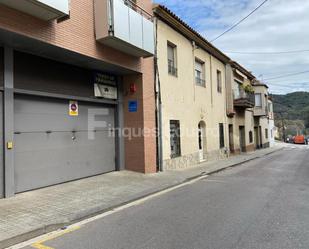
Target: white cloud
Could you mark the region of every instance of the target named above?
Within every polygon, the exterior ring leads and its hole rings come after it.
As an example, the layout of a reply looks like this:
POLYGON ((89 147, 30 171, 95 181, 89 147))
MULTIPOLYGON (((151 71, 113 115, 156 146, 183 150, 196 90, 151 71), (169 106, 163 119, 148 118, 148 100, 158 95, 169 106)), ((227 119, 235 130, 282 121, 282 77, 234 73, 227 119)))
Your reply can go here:
MULTIPOLYGON (((269 0, 265 5, 235 29, 213 43, 223 51, 258 52, 262 52, 267 51, 271 52, 309 49, 309 0, 269 0)), ((185 0, 159 0, 157 1, 163 3, 201 33, 203 35, 210 40, 214 38, 246 15, 262 2, 259 0, 185 0)), ((255 55, 227 54, 251 71, 257 76, 262 75, 266 78, 284 74, 309 70, 309 53, 272 55, 255 55)), ((267 82, 270 87, 270 91, 276 93, 284 93, 298 90, 309 91, 309 74, 305 74, 267 82)))

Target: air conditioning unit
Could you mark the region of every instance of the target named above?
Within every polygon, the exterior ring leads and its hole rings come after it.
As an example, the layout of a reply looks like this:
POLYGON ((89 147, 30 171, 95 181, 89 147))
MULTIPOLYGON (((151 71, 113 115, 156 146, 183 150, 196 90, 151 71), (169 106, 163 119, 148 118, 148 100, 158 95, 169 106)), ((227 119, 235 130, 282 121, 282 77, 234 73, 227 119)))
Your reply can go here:
POLYGON ((117 91, 117 87, 106 85, 98 84, 94 84, 94 93, 95 97, 99 98, 112 99, 114 100, 118 98, 117 91))

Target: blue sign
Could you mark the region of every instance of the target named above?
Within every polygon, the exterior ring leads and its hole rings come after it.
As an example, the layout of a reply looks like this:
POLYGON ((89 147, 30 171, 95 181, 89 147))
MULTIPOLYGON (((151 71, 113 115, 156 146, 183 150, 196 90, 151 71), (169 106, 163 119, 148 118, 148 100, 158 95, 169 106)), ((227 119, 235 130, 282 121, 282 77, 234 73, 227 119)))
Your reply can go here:
POLYGON ((130 102, 129 100, 128 106, 129 112, 137 112, 138 106, 138 102, 135 100, 131 100, 130 102))

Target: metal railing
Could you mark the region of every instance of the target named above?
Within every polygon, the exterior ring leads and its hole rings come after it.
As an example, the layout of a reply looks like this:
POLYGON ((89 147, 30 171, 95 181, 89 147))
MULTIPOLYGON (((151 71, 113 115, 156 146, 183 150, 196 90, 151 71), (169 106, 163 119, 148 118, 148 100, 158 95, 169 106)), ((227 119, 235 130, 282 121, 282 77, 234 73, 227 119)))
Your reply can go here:
POLYGON ((168 73, 174 76, 178 76, 178 71, 176 67, 175 66, 174 62, 170 60, 168 62, 168 73))
POLYGON ((206 84, 205 80, 199 77, 196 77, 195 80, 196 84, 200 86, 205 86, 205 82, 206 84))
POLYGON ((254 101, 254 95, 253 93, 249 93, 245 91, 242 89, 234 89, 234 95, 233 93, 234 99, 253 99, 254 101))
POLYGON ((254 93, 249 93, 245 91, 242 89, 234 89, 234 93, 233 94, 234 100, 247 100, 251 103, 255 104, 255 97, 254 93))

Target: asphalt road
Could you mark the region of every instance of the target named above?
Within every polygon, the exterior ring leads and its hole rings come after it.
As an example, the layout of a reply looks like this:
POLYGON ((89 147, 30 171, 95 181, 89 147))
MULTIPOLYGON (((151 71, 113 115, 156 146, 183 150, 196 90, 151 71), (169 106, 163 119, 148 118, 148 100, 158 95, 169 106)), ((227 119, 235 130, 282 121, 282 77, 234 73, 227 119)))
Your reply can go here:
MULTIPOLYGON (((75 231, 45 242, 42 248, 69 249, 169 249, 225 249, 230 248, 255 249, 283 249, 288 248, 292 249, 309 248, 309 146, 289 146, 284 150, 228 170, 154 198, 139 205, 131 207, 87 224, 75 231)), ((27 249, 33 248, 28 245, 27 249)))

